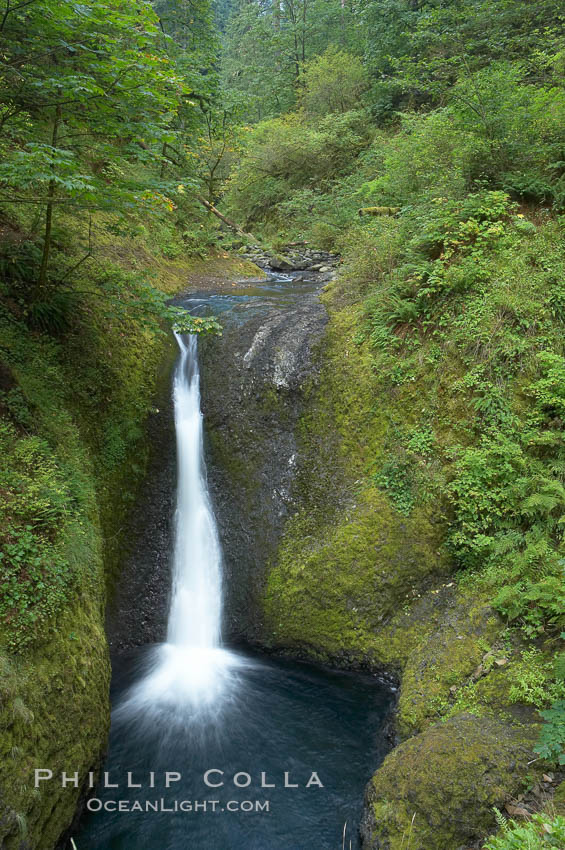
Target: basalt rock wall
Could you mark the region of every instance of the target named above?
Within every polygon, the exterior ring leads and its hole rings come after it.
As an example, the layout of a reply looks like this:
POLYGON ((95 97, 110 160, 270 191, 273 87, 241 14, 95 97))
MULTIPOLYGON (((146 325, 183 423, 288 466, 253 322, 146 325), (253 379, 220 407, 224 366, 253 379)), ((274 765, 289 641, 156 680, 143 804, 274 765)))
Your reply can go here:
POLYGON ((225 632, 229 639, 263 643, 264 633, 261 602, 268 568, 275 558, 283 528, 295 509, 294 483, 299 460, 297 427, 304 407, 305 392, 317 380, 317 363, 314 352, 327 322, 326 310, 315 295, 308 295, 295 306, 284 309, 273 307, 262 310, 247 320, 226 324, 222 337, 204 341, 200 350, 202 382, 202 407, 205 418, 209 482, 223 546, 226 602, 225 632))

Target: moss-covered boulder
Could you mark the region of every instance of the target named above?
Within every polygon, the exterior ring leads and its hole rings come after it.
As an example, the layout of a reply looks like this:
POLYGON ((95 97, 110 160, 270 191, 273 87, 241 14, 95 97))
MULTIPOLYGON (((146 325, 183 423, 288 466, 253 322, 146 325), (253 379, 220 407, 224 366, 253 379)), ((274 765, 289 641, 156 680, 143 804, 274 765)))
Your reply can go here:
POLYGON ((345 654, 380 664, 380 629, 390 621, 399 609, 412 601, 424 584, 438 571, 437 530, 425 513, 417 510, 408 518, 399 516, 379 489, 370 486, 360 493, 352 505, 327 525, 314 527, 312 515, 303 511, 288 524, 276 567, 269 577, 266 610, 274 641, 288 646, 313 648, 319 656, 334 660, 345 654))
POLYGON ((501 807, 520 792, 529 763, 535 757, 532 748, 535 737, 530 728, 513 726, 492 718, 480 718, 463 713, 408 739, 390 753, 367 787, 364 818, 362 828, 363 850, 400 850, 408 847, 412 850, 457 850, 468 846, 495 827, 493 807, 501 807))

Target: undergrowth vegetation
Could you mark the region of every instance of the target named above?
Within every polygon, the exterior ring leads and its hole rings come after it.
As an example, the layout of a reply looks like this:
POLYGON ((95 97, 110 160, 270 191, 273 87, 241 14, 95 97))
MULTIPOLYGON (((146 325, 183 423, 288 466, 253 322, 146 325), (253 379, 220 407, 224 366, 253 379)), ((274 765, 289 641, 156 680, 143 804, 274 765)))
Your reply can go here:
MULTIPOLYGON (((543 709, 546 725, 538 751, 547 758, 563 760, 564 732, 559 708, 565 696, 561 633, 565 624, 565 487, 562 396, 565 374, 561 304, 565 266, 562 219, 532 213, 532 208, 519 209, 505 192, 482 190, 455 201, 443 197, 424 202, 398 216, 392 269, 387 228, 383 228, 388 269, 371 283, 365 282, 376 266, 371 244, 365 246, 366 266, 360 282, 365 295, 365 323, 359 334, 371 341, 383 393, 389 380, 398 386, 410 381, 423 388, 421 413, 414 411, 418 424, 407 435, 392 431, 387 459, 374 477, 401 511, 409 512, 420 500, 434 499, 448 521, 446 546, 460 572, 460 585, 489 593, 493 607, 537 649, 522 650, 510 699, 543 709)), ((349 273, 359 286, 361 259, 358 254, 349 273)), ((377 243, 379 226, 373 228, 377 243)))
POLYGON ((529 822, 520 824, 513 820, 508 821, 498 812, 497 819, 501 828, 499 834, 489 839, 482 850, 545 850, 545 848, 559 848, 565 845, 565 818, 557 815, 554 819, 544 815, 535 815, 529 822))

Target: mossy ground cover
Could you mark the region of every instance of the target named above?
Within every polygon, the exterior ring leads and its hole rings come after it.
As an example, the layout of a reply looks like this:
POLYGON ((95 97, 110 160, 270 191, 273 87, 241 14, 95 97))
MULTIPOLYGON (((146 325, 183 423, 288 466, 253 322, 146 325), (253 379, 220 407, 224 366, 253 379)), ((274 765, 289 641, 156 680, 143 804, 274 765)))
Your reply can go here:
POLYGON ((405 741, 390 754, 367 788, 367 800, 370 813, 364 828, 367 846, 388 846, 393 850, 408 846, 415 850, 444 850, 468 845, 490 829, 494 821, 493 807, 503 799, 519 792, 531 752, 532 736, 493 719, 479 718, 464 713, 405 741))

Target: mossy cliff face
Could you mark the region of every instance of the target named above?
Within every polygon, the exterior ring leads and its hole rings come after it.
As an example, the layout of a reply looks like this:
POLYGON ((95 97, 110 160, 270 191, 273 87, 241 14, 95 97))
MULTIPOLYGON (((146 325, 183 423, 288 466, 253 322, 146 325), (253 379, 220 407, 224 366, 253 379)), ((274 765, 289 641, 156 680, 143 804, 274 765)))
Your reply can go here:
POLYGON ((378 384, 368 349, 356 342, 359 318, 357 307, 334 308, 328 298, 331 321, 317 352, 320 369, 319 381, 310 387, 308 405, 299 425, 299 464, 295 486, 296 508, 285 526, 276 559, 269 573, 264 601, 267 639, 273 647, 289 648, 329 661, 340 660, 374 666, 386 664, 400 669, 411 644, 420 639, 421 625, 409 613, 427 588, 438 586, 449 569, 441 548, 442 524, 434 505, 419 506, 409 512, 400 512, 374 480, 375 464, 382 455, 395 413, 415 402, 405 391, 390 399, 378 396, 378 384), (394 640, 400 619, 403 634, 394 640))
POLYGON ((96 597, 86 590, 57 621, 57 633, 4 671, 4 695, 0 741, 0 780, 2 789, 0 829, 2 847, 20 850, 51 850, 72 820, 87 772, 97 769, 109 726, 108 694, 110 671, 103 625, 102 595, 96 597), (54 779, 34 789, 34 771, 37 767, 53 770, 54 779), (64 770, 71 777, 78 772, 79 788, 61 788, 61 774, 64 770))
POLYGON ((223 337, 204 340, 201 346, 202 404, 205 419, 207 450, 211 460, 208 472, 225 557, 226 633, 230 638, 260 641, 263 634, 261 603, 266 564, 275 557, 283 526, 294 509, 292 489, 297 465, 297 423, 303 406, 305 387, 316 378, 312 350, 322 333, 327 319, 325 309, 313 295, 306 295, 282 308, 258 299, 250 315, 238 315, 233 319, 223 316, 223 337))
POLYGON ((7 456, 7 484, 15 483, 5 496, 4 550, 14 559, 21 550, 22 568, 12 593, 24 601, 7 611, 2 623, 0 741, 0 844, 8 850, 51 850, 72 821, 89 770, 97 771, 109 727, 109 691, 110 667, 104 624, 107 585, 115 574, 123 527, 148 458, 148 445, 143 436, 144 421, 150 408, 161 362, 169 344, 167 335, 131 320, 127 326, 101 322, 102 317, 91 313, 81 331, 68 337, 66 347, 47 344, 43 338, 0 328, 10 353, 7 364, 20 406, 7 405, 1 433, 10 452, 7 456), (34 788, 34 770, 52 769, 54 779, 34 788), (78 779, 61 788, 61 772, 78 779), (27 516, 28 530, 17 525, 20 515, 27 516), (33 459, 33 475, 28 478, 26 460, 33 459), (42 581, 34 571, 38 562, 42 581), (99 407, 99 394, 106 403, 99 407))

